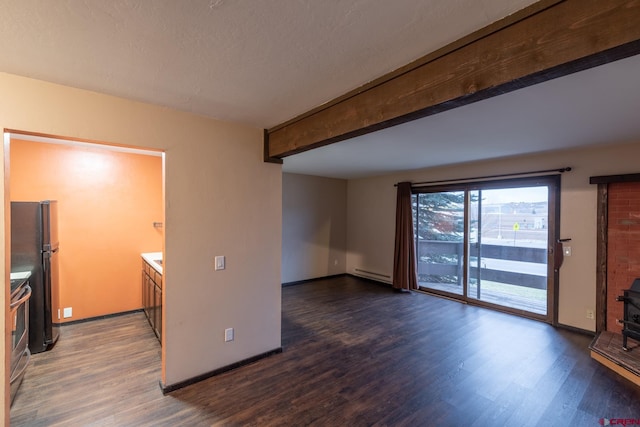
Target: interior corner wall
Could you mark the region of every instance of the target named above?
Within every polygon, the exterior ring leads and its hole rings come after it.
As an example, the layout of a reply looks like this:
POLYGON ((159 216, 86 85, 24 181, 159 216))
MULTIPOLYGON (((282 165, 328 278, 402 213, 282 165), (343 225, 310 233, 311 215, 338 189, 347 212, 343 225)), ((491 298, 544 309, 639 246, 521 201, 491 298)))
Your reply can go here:
POLYGON ((572 256, 565 258, 560 271, 558 320, 560 324, 595 332, 595 319, 587 319, 587 311, 595 311, 596 297, 596 268, 597 186, 589 184, 589 178, 593 176, 640 173, 640 142, 625 144, 617 144, 510 158, 428 169, 364 179, 356 179, 348 181, 347 252, 347 272, 357 274, 356 269, 366 270, 391 277, 393 270, 394 231, 395 223, 395 183, 403 181, 424 181, 458 179, 477 176, 516 173, 565 167, 573 167, 572 171, 563 174, 561 180, 560 238, 571 238, 572 256))
MULTIPOLYGON (((263 162, 263 130, 97 93, 8 74, 0 72, 0 129, 26 132, 164 151, 165 266, 164 271, 163 384, 170 386, 273 350, 281 348, 281 304, 282 166, 263 162), (226 256, 226 270, 214 271, 213 258, 218 255, 226 256), (224 343, 224 328, 235 327, 235 341, 224 343)), ((0 218, 5 220, 0 229, 0 242, 5 254, 10 251, 9 238, 5 231, 8 196, 6 183, 10 180, 10 144, 5 144, 0 160, 7 159, 9 167, 5 169, 4 205, 0 209, 0 218)), ((5 308, 4 325, 5 336, 0 352, 5 368, 5 388, 0 398, 5 401, 3 418, 8 419, 8 401, 6 379, 8 363, 7 343, 11 328, 6 326, 8 316, 5 308)), ((9 272, 6 263, 0 263, 0 273, 5 279, 5 291, 0 299, 2 306, 7 306, 9 272)))
POLYGON ((347 180, 284 173, 282 179, 282 282, 286 283, 346 273, 346 242, 347 180))
MULTIPOLYGON (((10 300, 10 266, 11 262, 10 247, 10 216, 6 213, 10 211, 9 184, 9 179, 6 178, 9 172, 9 152, 10 140, 9 135, 4 134, 2 148, 0 152, 0 167, 4 176, 3 183, 0 187, 0 252, 0 276, 5 284, 0 293, 0 307, 8 307, 10 300)), ((12 338, 13 321, 10 310, 5 309, 0 319, 0 330, 5 332, 0 339, 0 425, 9 425, 10 415, 9 402, 10 354, 12 346, 12 338)), ((2 129, 0 122, 0 130, 2 129)))

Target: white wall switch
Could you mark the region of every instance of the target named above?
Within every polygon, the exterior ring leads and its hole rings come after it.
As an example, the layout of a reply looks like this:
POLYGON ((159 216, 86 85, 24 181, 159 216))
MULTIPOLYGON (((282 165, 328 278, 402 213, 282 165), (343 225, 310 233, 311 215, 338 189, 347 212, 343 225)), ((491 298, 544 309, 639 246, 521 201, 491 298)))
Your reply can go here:
POLYGON ((225 257, 223 256, 216 256, 215 259, 215 270, 224 270, 225 268, 225 257))
POLYGON ((228 328, 226 329, 225 330, 225 342, 229 342, 234 340, 234 329, 232 328, 228 328))
POLYGON ((564 252, 564 256, 571 256, 572 254, 572 248, 570 246, 566 246, 563 248, 564 252))
POLYGON ((72 317, 72 307, 67 307, 63 309, 63 316, 64 318, 68 318, 72 317))

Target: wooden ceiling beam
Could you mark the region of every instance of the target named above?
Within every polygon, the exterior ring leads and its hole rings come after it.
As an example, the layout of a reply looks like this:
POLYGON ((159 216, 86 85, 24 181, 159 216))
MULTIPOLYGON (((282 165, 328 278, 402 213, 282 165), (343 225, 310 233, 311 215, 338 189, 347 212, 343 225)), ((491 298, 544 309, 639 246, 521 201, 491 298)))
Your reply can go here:
POLYGON ((287 122, 265 131, 265 161, 280 162, 284 157, 448 110, 640 53, 640 0, 543 0, 418 60, 287 122))

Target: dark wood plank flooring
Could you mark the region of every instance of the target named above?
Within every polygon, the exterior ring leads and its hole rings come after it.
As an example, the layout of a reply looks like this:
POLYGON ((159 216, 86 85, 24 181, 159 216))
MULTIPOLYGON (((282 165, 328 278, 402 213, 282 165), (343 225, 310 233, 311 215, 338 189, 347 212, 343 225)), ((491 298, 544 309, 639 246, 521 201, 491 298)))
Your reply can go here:
POLYGON ((529 320, 418 293, 397 294, 387 288, 349 277, 344 277, 283 288, 283 352, 163 396, 158 385, 160 374, 160 348, 142 313, 63 327, 61 340, 52 351, 35 355, 11 412, 12 426, 272 426, 363 426, 376 425, 399 426, 597 426, 600 418, 640 418, 640 389, 590 358, 588 347, 592 337, 529 320))

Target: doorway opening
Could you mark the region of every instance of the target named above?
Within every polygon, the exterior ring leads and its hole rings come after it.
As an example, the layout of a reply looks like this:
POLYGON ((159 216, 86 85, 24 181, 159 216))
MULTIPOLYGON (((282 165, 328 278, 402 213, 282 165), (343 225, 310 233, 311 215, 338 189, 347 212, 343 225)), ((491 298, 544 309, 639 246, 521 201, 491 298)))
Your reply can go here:
MULTIPOLYGON (((162 151, 76 140, 18 131, 10 131, 4 134, 8 160, 11 166, 9 179, 9 198, 13 201, 58 200, 59 259, 57 271, 60 281, 58 307, 51 315, 61 325, 141 310, 142 289, 140 252, 164 252, 164 179, 165 157, 162 151)), ((65 340, 63 327, 60 340, 65 340)))
POLYGON ((525 178, 421 188, 414 189, 412 195, 416 252, 419 289, 478 305, 482 305, 553 323, 556 317, 555 302, 557 274, 553 253, 558 236, 559 197, 559 175, 545 177, 525 178))

